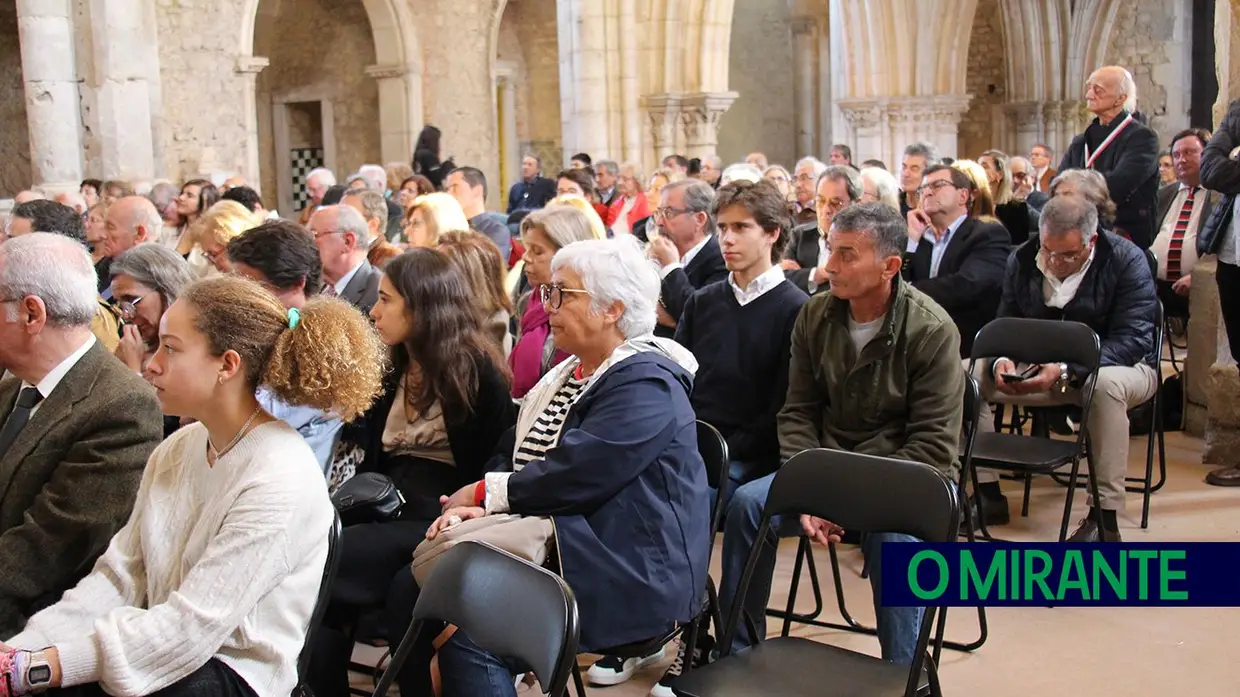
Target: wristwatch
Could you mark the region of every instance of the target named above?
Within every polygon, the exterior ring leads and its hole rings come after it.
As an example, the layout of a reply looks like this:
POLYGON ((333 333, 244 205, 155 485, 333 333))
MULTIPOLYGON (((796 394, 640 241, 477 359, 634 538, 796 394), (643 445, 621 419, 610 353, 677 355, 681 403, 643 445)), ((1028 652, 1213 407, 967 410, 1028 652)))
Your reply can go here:
POLYGON ((1068 364, 1064 363, 1059 363, 1058 366, 1060 370, 1060 376, 1052 386, 1052 390, 1061 394, 1063 394, 1067 392, 1069 388, 1069 381, 1070 377, 1068 364))
POLYGON ((26 672, 26 680, 32 692, 39 693, 46 691, 51 686, 52 671, 44 651, 31 652, 30 662, 26 672))

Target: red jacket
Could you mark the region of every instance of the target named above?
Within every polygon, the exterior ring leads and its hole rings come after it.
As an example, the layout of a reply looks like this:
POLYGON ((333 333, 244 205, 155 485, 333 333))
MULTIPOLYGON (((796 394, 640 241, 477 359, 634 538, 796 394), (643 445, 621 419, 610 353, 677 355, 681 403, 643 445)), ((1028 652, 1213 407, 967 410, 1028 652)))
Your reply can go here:
MULTIPOLYGON (((626 220, 626 227, 631 228, 633 224, 647 217, 651 214, 647 199, 644 193, 639 192, 636 196, 636 200, 632 207, 629 211, 626 220)), ((608 211, 613 224, 619 221, 619 216, 624 206, 625 197, 619 196, 611 205, 608 211)))

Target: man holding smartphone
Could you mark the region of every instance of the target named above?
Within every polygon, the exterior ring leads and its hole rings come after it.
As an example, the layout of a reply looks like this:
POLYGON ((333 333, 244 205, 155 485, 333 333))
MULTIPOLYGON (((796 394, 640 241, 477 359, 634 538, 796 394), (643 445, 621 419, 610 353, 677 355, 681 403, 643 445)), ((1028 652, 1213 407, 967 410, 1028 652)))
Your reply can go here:
MULTIPOLYGON (((1094 445, 1090 464, 1098 483, 1100 501, 1090 501, 1090 513, 1068 540, 1072 542, 1121 542, 1116 515, 1124 507, 1129 448, 1128 410, 1152 398, 1157 386, 1157 359, 1154 341, 1157 303, 1153 280, 1145 254, 1130 241, 1098 229, 1098 213, 1091 203, 1071 195, 1052 199, 1042 211, 1039 238, 1025 243, 1009 257, 998 315, 1081 322, 1093 329, 1101 342, 1101 363, 1097 374, 1088 374, 1083 367, 1060 363, 1021 366, 1001 356, 983 371, 983 396, 987 401, 1037 406, 1081 403, 1083 389, 1089 381, 1095 381, 1094 401, 1085 421, 1094 445), (1100 507, 1104 524, 1100 530, 1092 508, 1100 507)), ((978 495, 984 498, 986 506, 1006 506, 994 470, 978 470, 978 495)))

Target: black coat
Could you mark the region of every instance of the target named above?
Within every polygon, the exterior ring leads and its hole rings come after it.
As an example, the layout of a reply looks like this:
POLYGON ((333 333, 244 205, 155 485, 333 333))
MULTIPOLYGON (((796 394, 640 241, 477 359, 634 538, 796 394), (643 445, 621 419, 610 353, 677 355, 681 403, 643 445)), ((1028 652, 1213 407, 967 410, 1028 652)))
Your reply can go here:
MULTIPOLYGON (((797 262, 802 268, 785 272, 785 278, 806 293, 811 294, 808 285, 812 273, 818 265, 820 248, 819 244, 820 232, 817 222, 793 227, 783 258, 797 262)), ((816 288, 815 292, 826 290, 829 286, 825 283, 816 288)))
MULTIPOLYGON (((660 303, 669 315, 678 321, 690 296, 697 290, 717 281, 725 280, 729 273, 722 255, 717 236, 712 234, 707 239, 706 243, 689 263, 668 273, 662 280, 661 287, 660 303)), ((654 334, 666 338, 673 338, 676 328, 658 325, 654 334)))
POLYGON ((1240 163, 1230 158, 1231 151, 1240 145, 1240 99, 1229 104, 1228 113, 1204 150, 1200 171, 1202 186, 1224 195, 1215 206, 1198 233, 1197 244, 1199 257, 1218 252, 1231 226, 1235 199, 1240 193, 1240 163))
MULTIPOLYGON (((1134 366, 1141 361, 1156 369, 1158 365, 1154 339, 1157 297, 1147 255, 1129 241, 1111 233, 1099 232, 1096 238, 1094 258, 1073 300, 1063 309, 1048 307, 1043 300, 1043 276, 1036 263, 1041 240, 1031 240, 1013 252, 1008 261, 998 315, 1003 316, 1074 321, 1086 324, 1097 333, 1101 343, 1101 366, 1134 366)), ((1084 377, 1084 368, 1073 367, 1074 377, 1084 377)))
POLYGON ((969 357, 975 336, 982 327, 995 318, 1007 263, 1011 248, 1009 233, 1003 225, 968 217, 953 234, 941 259, 937 275, 931 278, 932 243, 923 237, 915 253, 905 253, 902 276, 915 288, 923 292, 946 310, 960 331, 961 358, 969 357))
MULTIPOLYGON (((1098 157, 1092 168, 1105 176, 1111 198, 1117 208, 1114 228, 1125 233, 1140 249, 1147 249, 1152 243, 1156 233, 1156 200, 1159 183, 1158 163, 1159 145, 1157 134, 1140 120, 1135 118, 1098 157)), ((1059 166, 1059 172, 1085 168, 1085 134, 1081 133, 1073 139, 1059 166)), ((1116 120, 1121 122, 1125 114, 1121 113, 1116 120)))
POLYGON ((440 513, 438 496, 452 494, 465 485, 481 480, 502 436, 515 422, 515 409, 510 394, 510 385, 490 359, 478 358, 479 384, 475 397, 473 414, 461 423, 447 423, 447 433, 454 464, 448 465, 420 458, 392 455, 384 450, 382 440, 387 418, 394 405, 399 375, 394 371, 385 378, 383 395, 367 412, 342 430, 342 441, 363 447, 366 453, 358 472, 379 472, 391 476, 407 502, 402 518, 412 520, 434 520, 440 513))

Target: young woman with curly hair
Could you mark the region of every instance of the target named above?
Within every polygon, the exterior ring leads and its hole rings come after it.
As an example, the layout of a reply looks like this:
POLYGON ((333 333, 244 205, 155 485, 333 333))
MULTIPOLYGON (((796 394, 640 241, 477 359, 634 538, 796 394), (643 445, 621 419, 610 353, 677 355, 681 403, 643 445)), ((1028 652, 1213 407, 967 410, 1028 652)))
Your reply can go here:
POLYGON ((332 409, 348 420, 367 409, 381 388, 382 353, 365 318, 342 300, 312 299, 299 311, 288 310, 258 283, 237 277, 218 277, 189 285, 161 319, 160 344, 147 369, 164 412, 197 420, 162 443, 149 458, 131 516, 89 575, 55 604, 33 616, 20 634, 8 640, 0 656, 0 694, 23 695, 58 687, 89 695, 224 695, 242 697, 288 695, 298 682, 297 660, 304 643, 326 561, 333 512, 316 458, 297 431, 268 414, 254 397, 258 387, 265 387, 287 402, 332 409))

